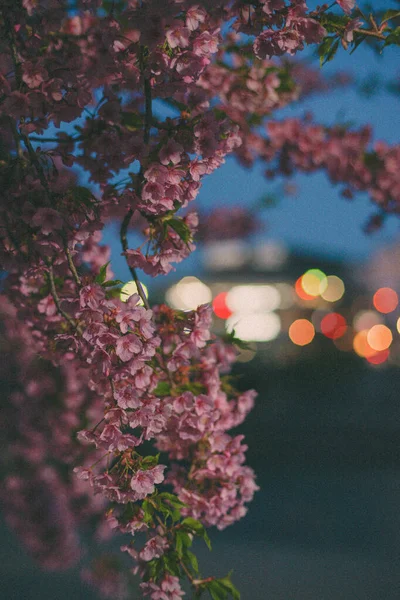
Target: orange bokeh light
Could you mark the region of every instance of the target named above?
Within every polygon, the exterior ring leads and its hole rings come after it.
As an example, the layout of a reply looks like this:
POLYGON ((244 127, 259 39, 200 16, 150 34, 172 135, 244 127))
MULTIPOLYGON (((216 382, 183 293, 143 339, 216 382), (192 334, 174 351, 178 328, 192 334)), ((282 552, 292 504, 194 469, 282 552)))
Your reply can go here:
POLYGON ((212 302, 213 309, 216 316, 222 319, 228 319, 232 315, 232 311, 228 307, 226 303, 227 292, 222 292, 215 297, 212 302))
POLYGON ((386 287, 377 290, 373 297, 373 303, 375 308, 380 312, 385 314, 389 313, 393 311, 397 308, 399 300, 397 293, 393 289, 386 287))
POLYGON ((320 326, 321 332, 327 337, 331 339, 337 339, 343 336, 347 329, 347 324, 345 318, 341 314, 337 313, 330 313, 325 315, 321 321, 320 326))
POLYGON ((296 293, 300 298, 300 299, 308 301, 311 300, 315 300, 315 296, 310 295, 305 292, 302 286, 302 276, 297 279, 297 280, 295 284, 295 289, 296 293))
POLYGON ((386 325, 379 324, 372 327, 369 331, 367 337, 368 344, 376 351, 379 352, 383 351, 389 348, 393 340, 393 336, 391 331, 386 325))
POLYGON ((290 327, 288 333, 290 338, 293 343, 300 346, 304 346, 310 343, 313 339, 315 335, 315 331, 314 327, 312 323, 306 319, 298 319, 292 323, 290 327))
POLYGON ((377 351, 370 346, 367 339, 368 334, 368 330, 362 330, 356 334, 353 340, 353 347, 355 352, 360 356, 364 358, 368 358, 373 356, 377 354, 377 351))

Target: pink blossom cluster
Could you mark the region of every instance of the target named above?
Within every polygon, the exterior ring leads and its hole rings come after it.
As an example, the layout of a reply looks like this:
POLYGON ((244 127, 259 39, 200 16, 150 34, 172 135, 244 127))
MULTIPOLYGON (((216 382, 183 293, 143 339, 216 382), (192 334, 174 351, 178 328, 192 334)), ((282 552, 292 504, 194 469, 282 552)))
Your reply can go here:
MULTIPOLYGON (((180 580, 187 576, 197 596, 214 577, 198 581, 195 566, 184 562, 194 535, 206 536, 204 526, 226 527, 244 515, 257 487, 252 469, 246 465, 244 437, 228 433, 242 422, 254 404, 254 391, 238 393, 225 377, 235 358, 235 348, 212 338, 210 306, 184 313, 162 306, 151 308, 140 285, 138 269, 153 276, 167 273, 194 250, 194 237, 199 226, 197 214, 183 211, 197 197, 203 180, 233 154, 248 166, 258 159, 280 162, 269 174, 324 168, 332 179, 354 189, 366 190, 387 211, 397 211, 399 149, 379 144, 368 152, 369 133, 319 127, 298 121, 274 122, 269 114, 300 97, 308 70, 279 60, 323 39, 325 6, 311 12, 302 0, 223 1, 205 0, 132 0, 104 3, 100 0, 77 0, 72 7, 62 0, 4 0, 0 9, 0 262, 5 271, 3 333, 11 353, 6 378, 11 381, 6 417, 12 425, 4 462, 7 472, 3 497, 8 519, 37 559, 49 569, 69 565, 79 554, 78 526, 86 520, 96 521, 96 536, 104 537, 107 530, 130 537, 122 547, 131 570, 141 575, 143 594, 155 600, 178 600, 183 596, 180 580), (109 249, 100 242, 104 224, 120 219, 121 250, 139 290, 124 303, 120 298, 120 282, 113 279, 109 249), (128 238, 133 226, 143 242, 133 249, 128 238), (91 186, 81 185, 77 172, 84 173, 91 186), (268 140, 261 130, 267 119, 268 140), (149 454, 149 444, 161 454, 149 454)), ((129 579, 112 563, 101 562, 82 573, 106 597, 122 597, 129 593, 129 579)), ((232 227, 242 234, 242 213, 231 215, 232 227)), ((353 8, 351 0, 338 2, 347 14, 353 8)), ((312 73, 313 90, 321 84, 312 73)), ((221 210, 214 227, 221 228, 221 210)))
POLYGON ((34 339, 27 328, 16 317, 15 312, 6 299, 2 297, 1 345, 8 348, 1 365, 1 377, 4 385, 8 386, 8 402, 2 410, 1 425, 3 436, 2 468, 7 474, 3 482, 0 498, 8 525, 19 534, 24 544, 37 562, 44 568, 52 570, 66 569, 78 562, 82 554, 82 543, 79 536, 79 528, 90 519, 98 536, 106 533, 104 516, 105 504, 104 499, 91 495, 89 486, 73 477, 70 466, 81 461, 95 462, 99 457, 92 448, 85 452, 76 439, 76 431, 80 429, 87 418, 96 419, 103 413, 101 399, 88 389, 86 375, 78 361, 72 360, 65 362, 58 368, 36 354, 34 339))
POLYGON ((357 131, 350 131, 341 127, 325 127, 297 119, 285 119, 287 120, 270 122, 266 125, 268 136, 265 147, 265 155, 268 161, 276 161, 276 167, 269 166, 267 172, 268 177, 280 173, 288 175, 297 170, 305 172, 313 172, 320 169, 326 171, 332 182, 346 184, 343 193, 346 197, 352 197, 355 192, 368 191, 372 199, 386 212, 399 213, 400 199, 400 182, 397 174, 400 161, 400 146, 391 146, 382 142, 377 142, 371 145, 371 132, 368 126, 357 131))

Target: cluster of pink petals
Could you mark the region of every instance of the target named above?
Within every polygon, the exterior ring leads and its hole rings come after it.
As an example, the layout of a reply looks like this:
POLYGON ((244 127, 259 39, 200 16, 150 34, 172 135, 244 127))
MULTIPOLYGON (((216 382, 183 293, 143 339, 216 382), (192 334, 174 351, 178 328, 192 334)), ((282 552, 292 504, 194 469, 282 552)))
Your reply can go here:
MULTIPOLYGON (((246 447, 241 436, 228 433, 242 422, 254 404, 255 392, 238 393, 223 384, 236 355, 233 347, 212 339, 210 306, 183 313, 162 306, 147 309, 135 293, 127 302, 120 301, 109 263, 110 249, 101 244, 101 230, 110 220, 123 219, 122 250, 130 268, 155 276, 168 273, 193 251, 198 219, 194 212, 176 215, 197 197, 203 180, 234 154, 248 166, 258 158, 271 163, 268 175, 325 169, 332 181, 343 183, 349 196, 354 190, 365 190, 386 212, 398 212, 400 148, 370 143, 369 132, 328 129, 296 120, 274 121, 268 115, 305 93, 286 64, 275 61, 278 56, 291 55, 322 40, 326 32, 302 0, 263 0, 254 3, 181 0, 130 0, 103 12, 98 0, 77 0, 73 15, 57 2, 7 2, 2 10, 0 53, 1 198, 0 203, 0 262, 8 277, 4 283, 5 311, 2 316, 4 341, 10 348, 10 367, 4 375, 13 382, 3 423, 12 425, 3 464, 7 471, 3 496, 8 522, 17 530, 36 559, 49 569, 69 566, 80 556, 77 528, 85 519, 95 523, 95 536, 104 538, 107 529, 131 536, 125 549, 143 578, 149 563, 170 551, 164 530, 145 518, 144 503, 169 484, 184 504, 181 512, 221 529, 243 517, 257 487, 253 470, 244 464, 246 447), (140 454, 146 441, 167 454, 172 468, 140 454), (135 248, 128 247, 129 229, 135 227, 144 242, 135 248), (96 192, 79 184, 76 168, 84 171, 96 192), (102 516, 106 502, 112 503, 105 526, 102 516), (160 105, 167 106, 171 116, 160 118, 160 105), (267 140, 260 131, 267 117, 267 140), (136 506, 127 519, 126 507, 136 506)), ((114 566, 103 562, 82 574, 106 597, 123 598, 128 593, 126 580, 114 566)), ((221 209, 203 227, 203 238, 216 236, 225 222, 234 236, 254 232, 254 222, 233 211, 228 220, 221 209)), ((151 579, 142 584, 143 594, 155 600, 179 600, 184 594, 177 578, 166 572, 156 581, 151 579)), ((311 78, 315 90, 321 81, 304 66, 298 79, 311 78)), ((344 41, 349 43, 359 22, 353 19, 346 28, 344 41)), ((346 14, 355 6, 352 0, 337 1, 346 14)))

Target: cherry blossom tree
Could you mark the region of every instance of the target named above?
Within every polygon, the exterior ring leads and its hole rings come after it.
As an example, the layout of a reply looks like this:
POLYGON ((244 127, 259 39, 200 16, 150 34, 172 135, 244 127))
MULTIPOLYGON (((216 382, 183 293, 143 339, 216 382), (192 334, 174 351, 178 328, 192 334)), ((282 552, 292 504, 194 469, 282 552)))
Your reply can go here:
MULTIPOLYGON (((187 313, 152 304, 144 292, 139 272, 155 276, 167 274, 193 251, 199 218, 190 208, 205 178, 233 155, 246 167, 263 160, 267 177, 321 169, 349 195, 367 191, 380 213, 397 213, 400 205, 400 146, 373 144, 371 130, 321 126, 308 120, 276 120, 273 111, 336 84, 296 58, 307 45, 316 46, 322 65, 339 51, 352 51, 362 42, 380 49, 400 42, 399 11, 389 10, 366 15, 350 0, 342 0, 310 10, 303 0, 67 0, 2 0, 0 8, 0 249, 3 277, 1 339, 6 360, 2 367, 10 388, 2 417, 9 440, 2 458, 4 509, 9 523, 21 536, 28 550, 45 569, 66 568, 80 560, 80 531, 84 528, 99 541, 122 533, 121 562, 102 557, 81 572, 106 598, 128 598, 132 576, 139 575, 143 596, 158 600, 177 600, 185 595, 184 582, 191 587, 191 597, 240 598, 230 577, 201 576, 191 542, 198 536, 210 547, 207 527, 225 528, 244 516, 257 488, 254 471, 246 465, 244 436, 228 433, 243 421, 255 402, 255 391, 235 391, 227 375, 236 355, 235 337, 221 340, 210 333, 211 313, 207 304, 187 313), (110 221, 120 222, 121 249, 138 290, 125 301, 120 300, 121 281, 113 279, 109 248, 101 244, 101 230, 110 221), (129 233, 133 229, 143 237, 139 247, 129 247, 129 233), (78 183, 83 171, 90 184, 78 183)), ((236 233, 253 231, 255 224, 242 206, 229 220, 236 233)), ((202 238, 218 234, 221 211, 199 227, 202 238)))

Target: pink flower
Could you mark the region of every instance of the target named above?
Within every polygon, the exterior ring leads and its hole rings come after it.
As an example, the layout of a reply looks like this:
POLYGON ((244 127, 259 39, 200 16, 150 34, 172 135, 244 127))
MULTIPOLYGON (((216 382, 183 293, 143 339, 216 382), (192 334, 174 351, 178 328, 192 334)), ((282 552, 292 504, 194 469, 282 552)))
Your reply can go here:
POLYGON ((48 79, 48 73, 44 68, 37 64, 36 64, 27 61, 23 63, 23 72, 22 79, 27 85, 30 89, 36 88, 40 86, 40 84, 48 79))
POLYGON ((116 344, 116 353, 122 361, 126 362, 130 360, 133 356, 139 353, 142 349, 142 343, 139 339, 135 334, 129 334, 119 338, 116 344))
POLYGON ((59 212, 51 208, 39 208, 33 217, 32 222, 34 226, 40 226, 41 230, 44 235, 48 235, 52 233, 56 230, 59 230, 63 228, 63 221, 61 216, 59 212))
POLYGON ((155 182, 162 185, 166 183, 168 178, 168 169, 164 166, 157 163, 154 163, 145 171, 144 176, 147 180, 151 182, 155 182))
POLYGON ((207 13, 206 14, 205 10, 198 5, 194 5, 189 8, 186 13, 186 25, 191 32, 197 29, 199 25, 205 21, 207 13))
POLYGON ((159 153, 161 163, 164 165, 168 165, 171 161, 175 165, 179 163, 184 149, 180 144, 171 139, 163 146, 159 153))
POLYGON ((153 493, 155 489, 155 484, 159 484, 164 480, 164 476, 163 472, 166 467, 162 465, 158 465, 152 469, 146 470, 138 470, 132 478, 130 485, 132 489, 136 494, 138 499, 143 499, 148 495, 153 493))
POLYGON ((80 308, 88 307, 93 310, 96 310, 101 302, 105 298, 105 294, 103 288, 99 285, 95 284, 91 284, 84 287, 80 290, 80 308))
POLYGON ((194 39, 193 48, 194 53, 200 56, 207 56, 211 54, 215 54, 218 50, 219 37, 217 33, 212 34, 206 30, 194 39))
POLYGON ((57 308, 54 302, 53 298, 50 294, 38 302, 38 311, 43 314, 47 316, 53 316, 58 313, 57 312, 57 308))
POLYGON ((139 554, 139 558, 144 561, 147 562, 151 561, 154 558, 159 558, 165 552, 168 547, 168 544, 167 540, 159 535, 157 535, 148 540, 144 547, 139 554))
POLYGON ((190 31, 187 27, 183 27, 181 24, 177 24, 174 28, 169 29, 166 34, 166 38, 171 48, 180 47, 185 48, 189 46, 189 41, 190 31))
POLYGON ((337 0, 337 3, 342 9, 346 14, 350 14, 354 8, 356 3, 355 0, 337 0))
POLYGON ((352 19, 346 26, 343 35, 343 39, 346 43, 350 43, 353 41, 354 37, 354 30, 360 28, 363 24, 364 22, 360 19, 356 18, 358 19, 352 19))

